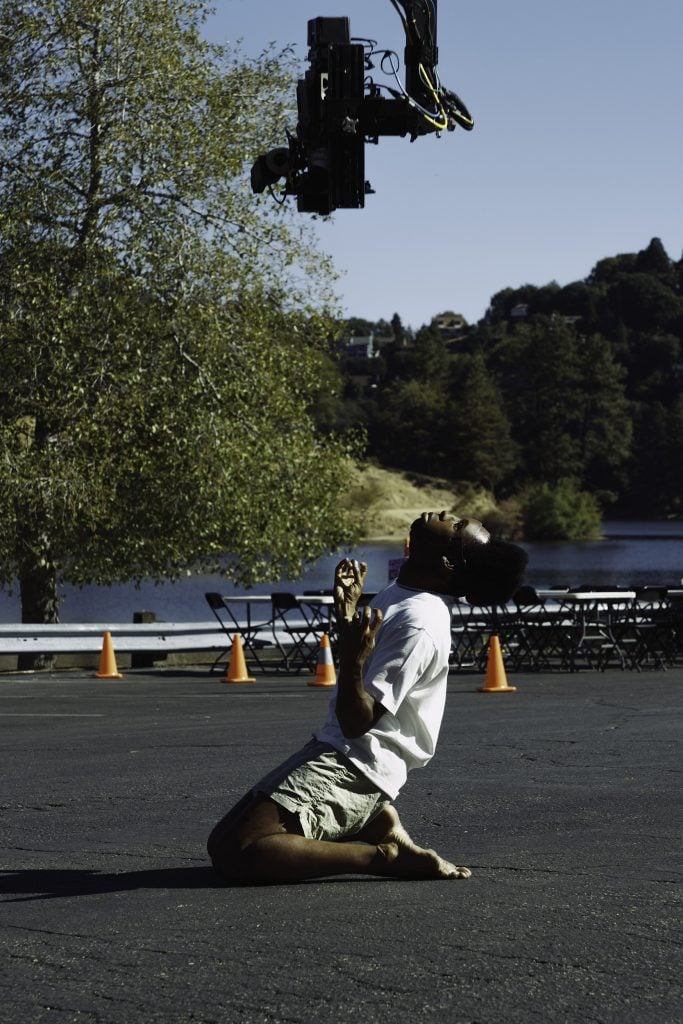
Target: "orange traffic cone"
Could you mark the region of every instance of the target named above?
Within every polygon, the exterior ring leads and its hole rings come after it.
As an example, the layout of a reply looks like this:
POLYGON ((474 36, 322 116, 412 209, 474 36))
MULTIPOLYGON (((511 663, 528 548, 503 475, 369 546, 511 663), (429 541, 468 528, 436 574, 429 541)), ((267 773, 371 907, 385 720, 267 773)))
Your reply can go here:
POLYGON ((246 664, 242 644, 242 639, 240 634, 234 634, 229 665, 226 675, 222 681, 226 683, 254 683, 256 679, 248 676, 246 664))
POLYGON ((328 687, 336 685, 336 675, 329 638, 328 634, 324 634, 322 638, 318 656, 315 679, 308 681, 308 686, 324 687, 328 687))
POLYGON ((489 650, 485 680, 483 686, 479 688, 479 692, 515 692, 517 688, 508 684, 501 652, 499 637, 494 633, 490 638, 489 650))
POLYGON ((97 678, 122 678, 122 674, 118 672, 112 641, 111 633, 106 631, 103 636, 103 641, 100 658, 98 672, 95 674, 97 678))

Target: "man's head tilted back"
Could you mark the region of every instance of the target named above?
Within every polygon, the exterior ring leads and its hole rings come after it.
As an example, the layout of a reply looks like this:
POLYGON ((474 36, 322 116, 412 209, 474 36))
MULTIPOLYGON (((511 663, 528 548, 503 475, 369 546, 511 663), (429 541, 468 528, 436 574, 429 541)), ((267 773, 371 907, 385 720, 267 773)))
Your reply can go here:
POLYGON ((410 531, 410 549, 405 578, 440 577, 446 591, 453 596, 465 596, 470 603, 487 605, 504 603, 512 596, 522 579, 527 559, 526 553, 517 545, 491 540, 489 533, 478 520, 469 518, 459 519, 442 511, 440 514, 424 513, 412 523, 410 531))

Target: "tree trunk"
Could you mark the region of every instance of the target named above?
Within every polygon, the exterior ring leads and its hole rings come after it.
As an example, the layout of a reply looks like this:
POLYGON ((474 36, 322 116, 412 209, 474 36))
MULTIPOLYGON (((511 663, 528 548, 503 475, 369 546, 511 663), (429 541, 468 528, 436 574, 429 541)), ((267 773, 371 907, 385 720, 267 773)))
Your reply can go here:
MULTIPOLYGON (((31 623, 42 624, 55 623, 59 621, 59 601, 55 568, 49 560, 46 566, 23 567, 19 577, 22 616, 22 622, 27 624, 31 623)), ((18 655, 18 670, 50 669, 54 667, 55 656, 51 654, 26 654, 18 655)))

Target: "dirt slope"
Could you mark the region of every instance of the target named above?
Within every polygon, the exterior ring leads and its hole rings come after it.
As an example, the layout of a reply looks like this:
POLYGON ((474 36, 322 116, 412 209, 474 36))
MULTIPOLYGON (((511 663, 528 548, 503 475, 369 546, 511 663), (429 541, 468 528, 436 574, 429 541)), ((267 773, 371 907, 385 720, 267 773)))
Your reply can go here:
POLYGON ((443 509, 462 515, 470 514, 481 518, 494 506, 489 496, 480 493, 463 495, 452 489, 446 481, 391 471, 373 466, 364 466, 357 471, 351 494, 352 506, 362 514, 364 540, 391 540, 402 539, 407 535, 410 523, 424 511, 439 511, 443 509))

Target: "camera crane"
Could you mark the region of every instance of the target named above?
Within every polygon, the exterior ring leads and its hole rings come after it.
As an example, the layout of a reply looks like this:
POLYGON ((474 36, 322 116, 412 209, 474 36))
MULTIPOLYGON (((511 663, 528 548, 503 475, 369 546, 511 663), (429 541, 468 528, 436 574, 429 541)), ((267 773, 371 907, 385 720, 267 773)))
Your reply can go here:
POLYGON ((376 50, 373 40, 352 40, 348 17, 319 17, 308 21, 309 68, 297 86, 298 125, 294 134, 288 133, 288 146, 271 150, 257 159, 251 170, 251 189, 258 194, 268 188, 275 199, 283 203, 288 196, 296 196, 298 211, 326 215, 338 208, 363 208, 366 195, 374 191, 365 178, 365 143, 378 143, 380 136, 410 136, 411 142, 426 134, 454 130, 458 125, 469 132, 475 124, 461 98, 441 85, 437 70, 437 0, 389 0, 401 18, 406 38, 404 55, 405 85, 398 78, 398 56, 391 50, 376 50), (377 84, 370 74, 379 55, 381 71, 392 75, 397 87, 377 84), (277 196, 273 185, 284 178, 284 190, 277 196))

